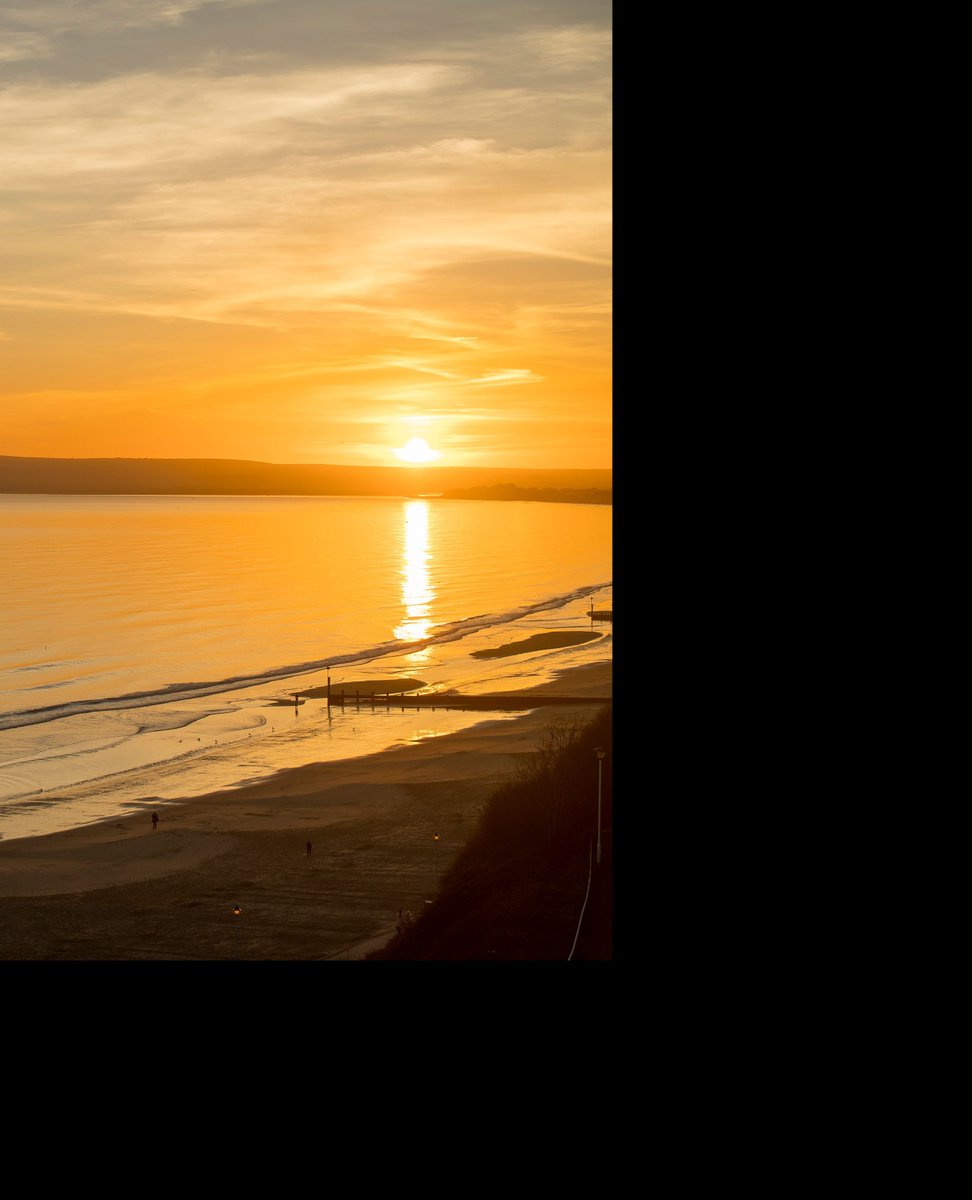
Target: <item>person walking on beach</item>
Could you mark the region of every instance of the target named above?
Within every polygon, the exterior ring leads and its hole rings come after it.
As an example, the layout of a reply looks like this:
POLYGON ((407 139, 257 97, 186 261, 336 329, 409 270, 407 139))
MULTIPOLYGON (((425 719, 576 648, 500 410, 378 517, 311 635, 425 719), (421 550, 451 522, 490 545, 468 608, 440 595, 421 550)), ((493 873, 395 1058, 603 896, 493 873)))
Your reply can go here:
POLYGON ((157 829, 159 818, 157 812, 153 811, 151 816, 153 831, 157 829))
POLYGON ((312 843, 308 840, 306 843, 306 856, 310 858, 312 851, 312 843))

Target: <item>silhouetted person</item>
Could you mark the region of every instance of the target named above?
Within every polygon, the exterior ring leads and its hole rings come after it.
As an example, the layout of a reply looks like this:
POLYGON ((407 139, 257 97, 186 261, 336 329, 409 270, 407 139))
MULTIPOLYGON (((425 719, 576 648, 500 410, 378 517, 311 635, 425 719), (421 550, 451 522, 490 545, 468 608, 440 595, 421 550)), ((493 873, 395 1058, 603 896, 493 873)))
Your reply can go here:
POLYGON ((151 818, 152 821, 153 831, 157 830, 157 826, 159 821, 159 817, 157 813, 153 811, 151 818))
POLYGON ((306 843, 306 856, 310 858, 312 851, 312 843, 308 840, 306 843))

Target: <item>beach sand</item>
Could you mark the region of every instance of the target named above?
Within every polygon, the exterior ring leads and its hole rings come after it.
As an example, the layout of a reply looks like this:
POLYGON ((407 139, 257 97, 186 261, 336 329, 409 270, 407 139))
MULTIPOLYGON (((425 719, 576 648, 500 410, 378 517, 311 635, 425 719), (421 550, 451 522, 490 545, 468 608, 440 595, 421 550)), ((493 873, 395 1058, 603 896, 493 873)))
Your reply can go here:
MULTIPOLYGON (((418 914, 434 896, 440 879, 473 831, 479 811, 494 788, 514 770, 518 757, 535 751, 539 731, 549 724, 591 718, 595 704, 546 708, 363 758, 302 766, 252 786, 166 805, 153 832, 150 810, 43 837, 0 842, 0 960, 196 960, 357 960, 392 936, 399 909, 418 914)), ((610 700, 612 696, 611 662, 569 670, 533 692, 610 700)))

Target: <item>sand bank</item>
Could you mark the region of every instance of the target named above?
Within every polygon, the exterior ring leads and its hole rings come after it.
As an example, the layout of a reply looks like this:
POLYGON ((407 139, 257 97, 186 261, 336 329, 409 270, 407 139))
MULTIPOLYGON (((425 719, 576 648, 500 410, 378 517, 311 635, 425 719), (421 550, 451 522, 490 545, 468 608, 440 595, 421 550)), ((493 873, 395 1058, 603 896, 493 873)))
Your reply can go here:
MULTIPOLYGON (((488 795, 514 768, 518 756, 536 750, 538 731, 550 723, 592 716, 590 705, 537 710, 364 758, 304 766, 248 787, 165 805, 155 832, 148 811, 45 837, 0 842, 0 959, 130 960, 335 959, 356 957, 391 934, 398 909, 417 911, 434 896, 440 876, 464 844, 488 795)), ((611 699, 613 667, 609 663, 573 669, 534 691, 611 699)))
POLYGON ((573 631, 550 631, 533 635, 529 638, 505 644, 498 647, 472 652, 471 657, 481 659, 505 657, 537 650, 559 648, 581 644, 601 638, 603 635, 597 632, 573 631))

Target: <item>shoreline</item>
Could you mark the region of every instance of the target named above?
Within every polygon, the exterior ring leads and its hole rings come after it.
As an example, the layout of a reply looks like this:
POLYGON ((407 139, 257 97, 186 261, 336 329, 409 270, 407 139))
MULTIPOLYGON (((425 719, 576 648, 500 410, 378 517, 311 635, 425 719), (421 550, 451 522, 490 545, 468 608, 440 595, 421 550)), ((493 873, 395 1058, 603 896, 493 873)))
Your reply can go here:
POLYGON ((523 694, 576 696, 579 704, 536 709, 496 722, 485 721, 441 737, 365 756, 290 768, 256 784, 164 804, 158 830, 153 832, 148 809, 66 831, 0 843, 0 959, 334 959, 358 957, 393 932, 397 909, 417 910, 434 896, 440 878, 472 833, 480 807, 522 756, 536 750, 538 731, 554 721, 585 720, 597 698, 612 700, 612 662, 570 668, 523 694))
POLYGON ((121 819, 150 807, 170 804, 269 778, 275 773, 317 761, 361 757, 415 741, 438 737, 487 718, 484 713, 504 714, 523 706, 516 696, 566 668, 611 659, 610 638, 602 648, 598 634, 587 653, 569 650, 577 633, 552 630, 536 636, 534 648, 548 653, 510 656, 480 669, 461 652, 430 655, 430 660, 407 677, 397 656, 382 656, 361 673, 338 667, 335 680, 318 670, 287 679, 287 690, 259 685, 195 700, 167 700, 138 708, 100 703, 84 714, 67 714, 62 722, 0 729, 0 843, 42 836, 114 817, 121 819))

